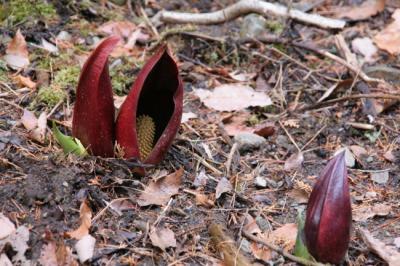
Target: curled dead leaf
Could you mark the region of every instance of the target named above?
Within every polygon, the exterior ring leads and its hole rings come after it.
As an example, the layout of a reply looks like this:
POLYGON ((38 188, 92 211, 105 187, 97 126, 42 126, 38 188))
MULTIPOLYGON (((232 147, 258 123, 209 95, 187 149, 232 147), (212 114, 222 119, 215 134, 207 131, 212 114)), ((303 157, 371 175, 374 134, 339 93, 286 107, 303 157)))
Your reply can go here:
POLYGON ((151 181, 150 183, 140 195, 137 202, 140 206, 157 205, 162 205, 166 204, 173 195, 178 194, 179 188, 181 184, 184 171, 183 168, 181 168, 175 172, 170 174, 155 181, 151 181))

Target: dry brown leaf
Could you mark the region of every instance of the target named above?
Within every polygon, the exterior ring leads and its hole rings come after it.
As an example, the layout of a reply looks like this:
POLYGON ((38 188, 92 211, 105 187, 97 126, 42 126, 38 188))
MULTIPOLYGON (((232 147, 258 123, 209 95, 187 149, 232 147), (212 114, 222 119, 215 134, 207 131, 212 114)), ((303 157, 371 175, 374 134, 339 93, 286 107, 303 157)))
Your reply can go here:
POLYGON ((30 79, 30 77, 25 77, 20 74, 14 77, 13 76, 13 81, 19 85, 21 87, 26 87, 33 90, 34 89, 36 89, 37 84, 30 79))
POLYGON ((302 152, 292 154, 285 162, 284 167, 285 172, 286 171, 288 171, 300 169, 304 160, 304 157, 302 152))
POLYGON ((247 133, 252 133, 254 129, 251 127, 247 125, 247 121, 251 115, 251 113, 247 111, 239 111, 241 112, 236 112, 225 117, 222 120, 224 127, 225 130, 229 136, 234 136, 238 134, 238 133, 249 132, 247 133))
POLYGON ((262 230, 261 230, 256 222, 256 221, 250 214, 246 214, 244 217, 245 220, 243 228, 243 231, 249 234, 257 234, 262 233, 262 230))
POLYGON ((8 65, 12 68, 16 70, 27 67, 29 64, 29 55, 26 42, 24 37, 21 33, 19 29, 15 35, 11 42, 8 45, 5 56, 3 58, 7 64, 8 65))
POLYGON ((239 84, 234 83, 232 84, 225 84, 217 87, 212 91, 201 89, 195 90, 195 93, 200 99, 207 107, 212 108, 218 111, 235 111, 244 109, 251 106, 267 106, 272 104, 271 100, 266 94, 262 92, 258 92, 254 91, 251 87, 239 84))
POLYGON ((140 206, 157 205, 162 205, 166 204, 173 195, 178 194, 179 188, 181 184, 184 171, 182 167, 180 169, 173 173, 164 177, 160 178, 155 181, 151 181, 150 183, 141 194, 137 202, 140 206))
POLYGON ((80 221, 81 223, 79 227, 75 230, 67 233, 68 236, 79 240, 83 238, 85 236, 89 234, 89 229, 91 225, 92 214, 91 210, 87 204, 86 200, 85 200, 81 202, 80 211, 80 221))
POLYGON ((394 21, 388 25, 374 37, 374 41, 379 48, 388 52, 391 54, 399 54, 400 52, 400 33, 399 35, 400 29, 400 9, 396 9, 394 13, 392 15, 392 19, 393 17, 394 21))
POLYGON ((276 244, 282 247, 283 247, 284 250, 288 252, 293 249, 296 241, 297 231, 297 225, 294 223, 288 223, 274 230, 269 236, 269 241, 273 241, 276 244))
POLYGON ((368 247, 371 250, 387 262, 389 266, 400 266, 400 253, 394 248, 396 247, 389 246, 384 243, 378 239, 374 238, 371 233, 367 230, 363 229, 360 228, 358 231, 362 239, 368 247))
POLYGON ((361 5, 350 6, 346 6, 334 9, 335 17, 340 18, 347 18, 354 21, 369 19, 371 17, 383 11, 385 7, 385 0, 366 0, 368 1, 364 1, 361 5))
POLYGON ((224 193, 231 191, 233 189, 232 185, 226 177, 222 177, 219 181, 216 188, 216 199, 217 199, 224 193))
POLYGON ((209 208, 214 207, 214 202, 210 197, 210 195, 207 195, 197 192, 195 194, 196 203, 197 205, 201 205, 209 208))
POLYGON ((163 227, 164 228, 159 228, 153 227, 150 231, 150 239, 153 245, 158 247, 164 251, 169 247, 176 247, 176 241, 174 232, 171 229, 163 227))
POLYGON ((265 246, 256 242, 252 242, 250 246, 251 251, 254 257, 267 263, 269 263, 272 258, 272 253, 270 249, 269 249, 265 246))
POLYGON ((364 222, 369 219, 374 217, 375 216, 385 216, 389 214, 392 209, 391 205, 387 205, 382 203, 378 203, 371 206, 362 206, 357 208, 353 208, 353 213, 352 217, 354 221, 360 221, 364 222))
POLYGON ((123 38, 127 38, 136 30, 137 26, 131 22, 127 21, 111 21, 102 25, 98 28, 98 32, 103 33, 109 35, 116 35, 123 38))

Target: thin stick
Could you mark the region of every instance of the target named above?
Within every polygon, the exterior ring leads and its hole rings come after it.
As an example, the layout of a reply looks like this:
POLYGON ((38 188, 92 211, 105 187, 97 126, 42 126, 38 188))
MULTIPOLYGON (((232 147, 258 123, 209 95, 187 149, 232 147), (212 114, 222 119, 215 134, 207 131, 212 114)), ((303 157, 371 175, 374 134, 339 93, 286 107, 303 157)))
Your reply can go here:
POLYGON ((326 128, 326 125, 325 125, 319 130, 318 131, 305 145, 302 145, 304 146, 300 149, 303 151, 309 144, 313 142, 316 137, 326 128))
POLYGON ((274 245, 251 234, 245 231, 242 231, 242 235, 251 240, 264 245, 273 250, 279 253, 292 261, 299 263, 303 265, 312 266, 323 266, 325 265, 317 262, 315 262, 311 261, 303 258, 297 257, 287 252, 279 247, 274 245))
POLYGON ((204 24, 208 25, 222 23, 236 18, 249 13, 256 13, 265 16, 269 14, 286 17, 323 28, 334 29, 341 29, 345 27, 346 22, 342 20, 333 19, 314 14, 310 14, 294 9, 288 9, 287 7, 277 4, 270 3, 258 0, 242 0, 224 9, 214 12, 197 14, 193 13, 186 13, 167 11, 162 11, 160 20, 169 23, 181 23, 204 24))
POLYGON ((366 82, 371 82, 384 83, 385 81, 380 79, 372 78, 370 77, 366 74, 357 66, 353 65, 345 60, 331 53, 318 48, 312 45, 296 42, 292 42, 293 45, 314 52, 323 56, 331 59, 345 66, 350 70, 356 74, 358 74, 360 78, 364 80, 366 82))
POLYGON ((230 176, 230 170, 233 158, 234 155, 237 149, 238 144, 236 143, 235 142, 232 146, 232 147, 228 156, 228 158, 226 162, 226 166, 227 176, 230 176))
POLYGON ((326 106, 334 104, 340 102, 356 99, 370 98, 379 99, 389 99, 396 100, 400 101, 400 95, 394 94, 388 94, 373 93, 369 94, 360 94, 350 95, 326 101, 313 104, 312 105, 301 108, 298 112, 314 109, 324 106, 326 106))
POLYGON ((280 120, 278 121, 280 125, 285 132, 286 134, 297 149, 300 154, 301 150, 290 134, 280 120))

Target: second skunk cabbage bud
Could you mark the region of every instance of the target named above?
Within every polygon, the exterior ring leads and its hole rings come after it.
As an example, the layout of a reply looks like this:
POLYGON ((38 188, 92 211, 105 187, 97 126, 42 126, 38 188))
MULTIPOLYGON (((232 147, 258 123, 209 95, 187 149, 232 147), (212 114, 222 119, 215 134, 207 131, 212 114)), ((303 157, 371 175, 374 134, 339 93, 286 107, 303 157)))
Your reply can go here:
POLYGON ((333 158, 324 169, 318 179, 312 191, 308 204, 306 216, 305 229, 304 227, 306 245, 311 255, 317 260, 324 263, 328 263, 339 264, 345 256, 349 244, 351 223, 351 206, 349 188, 347 177, 347 171, 345 161, 345 153, 343 152, 333 158))
POLYGON ((117 118, 116 127, 116 141, 123 149, 125 158, 136 158, 147 164, 155 164, 161 161, 167 150, 171 144, 179 128, 182 114, 183 96, 183 85, 178 73, 178 68, 175 61, 170 54, 166 46, 163 46, 152 56, 139 73, 126 99, 121 107, 117 118))
POLYGON ((119 41, 119 37, 112 36, 101 42, 91 54, 85 63, 82 69, 79 80, 76 93, 76 100, 74 108, 72 127, 72 132, 74 137, 79 139, 83 145, 87 148, 92 155, 108 157, 113 157, 114 153, 114 109, 111 83, 108 71, 108 56, 119 41))

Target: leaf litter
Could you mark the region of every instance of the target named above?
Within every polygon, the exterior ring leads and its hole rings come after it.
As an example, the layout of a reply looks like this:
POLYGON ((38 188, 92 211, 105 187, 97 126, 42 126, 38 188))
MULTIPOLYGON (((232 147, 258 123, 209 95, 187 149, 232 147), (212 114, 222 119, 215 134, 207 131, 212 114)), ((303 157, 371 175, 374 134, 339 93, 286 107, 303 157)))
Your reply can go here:
MULTIPOLYGON (((17 228, 31 224, 26 259, 36 262, 44 252, 42 265, 73 264, 90 259, 92 264, 187 264, 200 265, 222 263, 223 259, 210 239, 207 226, 216 221, 227 226, 230 242, 254 262, 257 256, 267 263, 289 263, 290 259, 281 257, 278 253, 240 235, 244 214, 254 216, 252 225, 254 234, 283 248, 290 242, 283 234, 276 240, 267 237, 280 229, 290 235, 294 232, 297 209, 304 209, 316 175, 329 157, 342 147, 347 147, 355 162, 349 173, 356 225, 368 229, 387 246, 395 246, 397 217, 398 157, 397 129, 398 105, 374 104, 375 114, 366 114, 365 107, 371 101, 352 99, 331 105, 329 101, 359 93, 360 72, 346 83, 342 79, 349 75, 349 70, 342 64, 292 45, 290 36, 280 44, 278 34, 271 39, 279 43, 263 43, 264 36, 255 36, 256 40, 237 40, 234 33, 240 30, 239 20, 219 25, 197 27, 196 32, 177 33, 171 24, 156 21, 156 11, 172 8, 161 1, 154 1, 142 7, 152 23, 144 19, 136 5, 130 14, 128 5, 119 7, 106 0, 101 13, 92 13, 92 8, 81 10, 64 24, 54 27, 43 17, 47 30, 30 28, 24 23, 19 24, 24 39, 29 42, 29 51, 21 49, 20 67, 16 73, 4 59, 8 47, 17 36, 15 27, 6 27, 3 32, 0 66, 0 200, 4 203, 2 211, 17 228), (124 40, 119 45, 121 49, 110 58, 111 72, 116 59, 135 61, 118 77, 135 79, 143 60, 154 53, 149 48, 160 39, 169 44, 179 65, 185 88, 184 122, 165 160, 158 166, 145 165, 147 175, 139 180, 131 170, 138 162, 116 158, 99 158, 65 155, 55 147, 54 136, 42 132, 37 139, 31 137, 32 130, 38 129, 38 118, 41 114, 63 126, 63 132, 70 133, 71 114, 75 102, 73 86, 66 88, 67 100, 52 109, 47 106, 31 104, 42 84, 39 72, 43 70, 48 76, 47 86, 53 84, 53 77, 66 65, 79 65, 93 47, 102 37, 120 33, 124 40), (238 150, 232 137, 242 132, 257 133, 266 141, 258 150, 238 150), (251 88, 244 98, 230 100, 232 88, 215 98, 214 92, 221 84, 251 88), (78 198, 81 193, 87 194, 93 213, 97 213, 95 220, 90 223, 87 215, 80 219, 76 208, 81 202, 78 198), (282 128, 273 126, 280 120, 293 140, 300 147, 306 144, 302 162, 285 169, 285 164, 298 151, 282 128), (207 101, 196 96, 196 88, 205 89, 216 107, 209 107, 207 101), (65 231, 82 227, 81 240, 67 239, 65 231), (165 182, 167 175, 182 167, 185 173, 175 181, 165 182), (33 115, 28 129, 22 124, 23 109, 28 109, 33 115), (314 104, 318 101, 328 106, 300 112, 301 108, 314 104), (104 22, 114 26, 115 30, 99 31, 104 22), (388 178, 375 175, 386 169, 390 172, 388 178), (48 240, 46 230, 50 230, 55 236, 48 240), (220 38, 233 38, 222 44, 220 38), (369 125, 367 130, 358 126, 369 125)), ((365 63, 361 69, 378 66, 389 70, 381 77, 392 85, 367 83, 369 91, 375 93, 394 93, 398 90, 396 69, 397 65, 394 28, 397 4, 387 0, 383 10, 380 1, 329 1, 316 6, 307 13, 326 15, 342 4, 351 13, 346 17, 351 21, 341 33, 348 45, 357 40, 351 47, 365 63), (381 40, 376 37, 385 32, 387 36, 381 40), (371 38, 378 51, 372 49, 371 38)), ((278 19, 270 19, 266 28, 286 31, 296 29, 296 41, 305 42, 345 59, 340 48, 336 47, 331 32, 294 21, 286 25, 278 19)), ((374 247, 354 236, 349 254, 349 263, 382 263, 381 259, 373 255, 374 247)), ((202 12, 220 8, 216 3, 203 1, 196 7, 202 12)), ((0 260, 6 263, 14 263, 13 252, 2 252, 0 260)), ((93 8, 99 4, 95 1, 89 1, 93 8)), ((375 76, 379 72, 374 70, 367 75, 375 76)), ((41 130, 48 123, 42 119, 41 130)))

